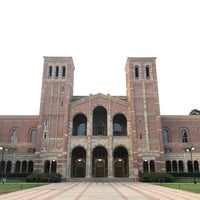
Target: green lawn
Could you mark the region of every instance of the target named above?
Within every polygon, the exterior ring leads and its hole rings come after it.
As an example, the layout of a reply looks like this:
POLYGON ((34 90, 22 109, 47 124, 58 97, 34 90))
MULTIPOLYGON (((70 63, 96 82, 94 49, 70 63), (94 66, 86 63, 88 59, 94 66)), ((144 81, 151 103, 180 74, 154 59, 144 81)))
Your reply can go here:
POLYGON ((16 191, 25 189, 41 186, 46 184, 38 183, 10 183, 2 184, 1 182, 0 187, 0 195, 3 194, 16 191))
MULTIPOLYGON (((194 178, 192 177, 176 177, 175 179, 175 183, 193 183, 194 182, 194 178)), ((197 183, 200 183, 200 177, 196 177, 195 179, 197 183)))
POLYGON ((184 190, 196 193, 199 193, 200 195, 200 184, 186 183, 162 183, 158 185, 171 188, 184 190))

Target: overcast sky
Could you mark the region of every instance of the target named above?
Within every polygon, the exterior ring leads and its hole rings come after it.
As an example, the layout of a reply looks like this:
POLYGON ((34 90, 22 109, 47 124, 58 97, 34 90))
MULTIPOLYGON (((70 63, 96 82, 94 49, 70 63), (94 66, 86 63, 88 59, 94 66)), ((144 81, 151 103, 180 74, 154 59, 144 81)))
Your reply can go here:
POLYGON ((115 95, 126 95, 125 82, 125 65, 127 57, 157 57, 157 70, 159 90, 160 107, 162 115, 186 115, 194 108, 200 109, 199 73, 200 69, 200 1, 196 0, 16 0, 0 0, 0 69, 1 73, 0 84, 0 114, 30 115, 39 113, 43 64, 43 56, 72 56, 75 64, 74 95, 86 95, 100 93, 115 95))

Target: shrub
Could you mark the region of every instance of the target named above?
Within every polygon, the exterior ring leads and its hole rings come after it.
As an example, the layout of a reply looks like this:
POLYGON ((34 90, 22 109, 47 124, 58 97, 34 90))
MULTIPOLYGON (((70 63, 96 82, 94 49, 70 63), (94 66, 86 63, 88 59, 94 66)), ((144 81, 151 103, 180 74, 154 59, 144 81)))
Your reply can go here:
POLYGON ((60 182, 61 180, 61 175, 58 173, 33 173, 29 175, 26 179, 27 182, 60 182))
POLYGON ((140 181, 143 182, 172 182, 174 181, 174 177, 171 174, 167 173, 151 172, 153 173, 142 173, 140 176, 140 181))

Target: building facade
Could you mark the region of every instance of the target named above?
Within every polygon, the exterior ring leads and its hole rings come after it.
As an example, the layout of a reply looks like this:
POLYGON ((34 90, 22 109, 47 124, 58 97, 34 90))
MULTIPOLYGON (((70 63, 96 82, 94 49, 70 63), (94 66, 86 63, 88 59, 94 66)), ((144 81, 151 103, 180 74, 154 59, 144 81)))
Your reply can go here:
POLYGON ((86 96, 73 96, 74 74, 74 65, 72 57, 44 57, 43 75, 41 92, 40 111, 39 115, 35 116, 0 116, 0 150, 2 157, 0 168, 1 173, 50 172, 56 172, 62 174, 63 178, 93 178, 98 177, 111 178, 124 177, 137 180, 139 173, 144 172, 186 172, 199 171, 200 153, 200 116, 160 116, 160 110, 158 88, 156 69, 156 58, 152 57, 128 57, 125 68, 126 78, 126 96, 113 96, 100 93, 86 96))

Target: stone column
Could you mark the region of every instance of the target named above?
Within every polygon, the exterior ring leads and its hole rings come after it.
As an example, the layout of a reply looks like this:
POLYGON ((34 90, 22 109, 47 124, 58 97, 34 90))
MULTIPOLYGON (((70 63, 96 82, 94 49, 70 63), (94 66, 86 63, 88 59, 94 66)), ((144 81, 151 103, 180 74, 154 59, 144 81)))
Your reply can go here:
POLYGON ((113 178, 113 154, 112 156, 113 152, 112 154, 112 148, 109 148, 108 151, 108 178, 113 178))
POLYGON ((67 157, 66 172, 66 178, 71 178, 71 158, 72 160, 71 156, 72 157, 70 148, 72 148, 71 145, 71 136, 68 136, 68 146, 67 157))
POLYGON ((109 141, 108 144, 108 150, 107 148, 108 154, 108 178, 113 178, 113 129, 111 115, 111 99, 109 102, 109 106, 107 116, 107 136, 109 141))
MULTIPOLYGON (((89 144, 88 147, 86 157, 86 178, 91 178, 91 149, 89 144)), ((89 143, 90 137, 89 135, 88 139, 88 143, 89 143)))

